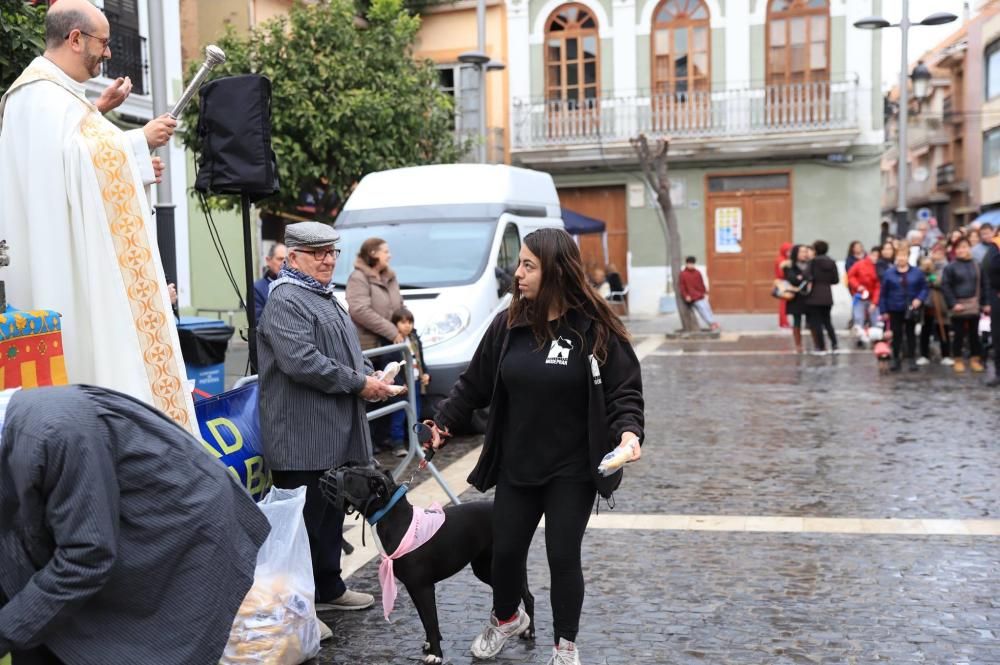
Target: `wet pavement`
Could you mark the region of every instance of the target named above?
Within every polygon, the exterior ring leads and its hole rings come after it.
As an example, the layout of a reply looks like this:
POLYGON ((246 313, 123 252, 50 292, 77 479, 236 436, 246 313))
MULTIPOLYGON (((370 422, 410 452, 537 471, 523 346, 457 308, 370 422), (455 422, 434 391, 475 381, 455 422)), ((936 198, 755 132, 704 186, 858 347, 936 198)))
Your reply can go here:
MULTIPOLYGON (((726 336, 714 342, 665 342, 643 359, 648 437, 642 461, 629 468, 611 515, 674 516, 678 515, 870 518, 940 519, 995 527, 1000 516, 1000 453, 997 393, 982 386, 983 376, 955 376, 949 368, 932 366, 914 374, 880 376, 869 353, 816 357, 791 355, 789 338, 726 336)), ((584 663, 633 664, 685 663, 848 664, 884 663, 1000 664, 1000 536, 824 532, 823 528, 798 532, 698 531, 654 526, 650 528, 591 528, 583 545, 587 594, 578 642, 584 663)), ((418 663, 423 632, 409 597, 401 590, 392 625, 385 622, 379 610, 324 616, 336 635, 322 650, 318 663, 418 663)), ((467 570, 438 585, 437 598, 447 661, 459 665, 473 663, 467 648, 489 614, 490 591, 467 570)), ((529 557, 529 580, 537 599, 538 643, 511 643, 496 663, 546 663, 550 655, 551 624, 544 542, 537 536, 529 557)), ((378 594, 375 562, 368 563, 349 580, 351 587, 378 594)), ((443 467, 478 445, 475 436, 452 444, 438 459, 443 467)), ((462 498, 480 499, 474 491, 462 498)))

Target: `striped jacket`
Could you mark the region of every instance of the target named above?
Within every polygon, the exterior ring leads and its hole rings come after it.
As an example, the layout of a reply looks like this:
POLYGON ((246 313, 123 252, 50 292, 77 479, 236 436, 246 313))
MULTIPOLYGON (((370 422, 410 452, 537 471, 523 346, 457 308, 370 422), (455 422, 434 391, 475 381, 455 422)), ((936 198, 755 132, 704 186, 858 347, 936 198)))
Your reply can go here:
POLYGON ((230 634, 233 619, 252 583, 258 551, 270 529, 266 518, 223 465, 206 452, 202 444, 166 416, 128 396, 98 387, 78 385, 19 390, 10 401, 0 447, 0 654, 46 646, 61 662, 73 665, 214 665, 219 661, 230 634))
POLYGON ((365 402, 358 396, 365 386, 365 376, 372 372, 372 366, 363 356, 355 327, 345 309, 332 294, 316 292, 291 279, 281 278, 273 283, 258 331, 259 384, 259 415, 265 458, 272 471, 318 471, 341 465, 349 461, 368 462, 372 456, 371 438, 365 412, 365 402))

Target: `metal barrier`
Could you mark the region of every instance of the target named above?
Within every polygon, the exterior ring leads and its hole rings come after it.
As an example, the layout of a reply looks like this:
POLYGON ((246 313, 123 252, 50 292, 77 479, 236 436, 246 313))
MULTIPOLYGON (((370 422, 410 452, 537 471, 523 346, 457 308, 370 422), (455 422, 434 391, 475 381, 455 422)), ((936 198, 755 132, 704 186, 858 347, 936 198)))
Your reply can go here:
POLYGON ((369 358, 402 351, 405 362, 404 368, 407 391, 407 400, 393 403, 369 412, 367 416, 368 421, 387 416, 398 411, 405 411, 410 426, 406 428, 408 437, 407 454, 392 473, 394 479, 398 482, 408 467, 415 459, 419 462, 425 462, 426 467, 449 498, 456 505, 461 504, 460 500, 449 487, 434 464, 427 460, 413 427, 417 420, 417 400, 419 396, 413 370, 413 357, 408 345, 405 342, 363 351, 364 356, 369 358))
MULTIPOLYGON (((410 426, 406 428, 408 436, 407 455, 393 471, 392 476, 398 482, 408 467, 415 459, 419 462, 426 462, 426 467, 449 498, 456 505, 461 504, 461 500, 454 493, 443 478, 433 462, 427 460, 413 427, 417 420, 417 393, 413 370, 413 357, 407 344, 401 343, 373 349, 363 352, 365 357, 379 356, 402 351, 406 362, 404 368, 407 390, 407 400, 393 403, 366 413, 369 422, 378 418, 387 416, 398 411, 404 411, 407 415, 410 426)), ((258 380, 257 374, 237 379, 234 389, 258 380)))

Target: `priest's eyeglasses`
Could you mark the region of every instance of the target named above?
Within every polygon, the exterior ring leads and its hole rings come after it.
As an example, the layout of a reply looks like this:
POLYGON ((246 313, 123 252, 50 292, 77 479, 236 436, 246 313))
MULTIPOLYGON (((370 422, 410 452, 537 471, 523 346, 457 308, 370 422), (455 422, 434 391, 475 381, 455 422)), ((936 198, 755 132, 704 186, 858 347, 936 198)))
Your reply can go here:
MULTIPOLYGON (((102 38, 80 30, 80 34, 87 36, 100 42, 104 50, 108 49, 111 37, 106 38, 102 38)), ((71 33, 67 33, 63 40, 69 39, 71 33)))
POLYGON ((310 250, 306 249, 302 250, 297 250, 311 255, 316 261, 321 262, 327 258, 332 257, 336 260, 341 255, 341 249, 335 248, 330 249, 324 249, 310 250))

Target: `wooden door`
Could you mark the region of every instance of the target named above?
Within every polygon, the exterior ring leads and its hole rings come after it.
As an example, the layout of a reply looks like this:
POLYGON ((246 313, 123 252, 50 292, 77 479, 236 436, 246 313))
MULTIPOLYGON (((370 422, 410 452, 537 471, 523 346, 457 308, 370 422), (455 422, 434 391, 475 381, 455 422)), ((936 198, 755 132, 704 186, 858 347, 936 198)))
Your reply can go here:
MULTIPOLYGON (((607 261, 618 269, 624 284, 628 284, 627 264, 628 240, 626 198, 625 186, 616 187, 594 187, 562 188, 558 190, 561 206, 578 213, 604 222, 606 226, 608 256, 607 261)), ((589 271, 592 267, 604 266, 604 240, 599 233, 577 236, 585 268, 589 271)))
POLYGON ((791 197, 788 174, 755 174, 747 176, 719 176, 720 182, 715 192, 710 185, 706 204, 707 267, 712 307, 718 312, 771 312, 776 306, 770 294, 774 278, 774 260, 782 243, 792 238, 791 197), (768 189, 739 189, 744 184, 750 186, 757 184, 765 185, 768 189))

